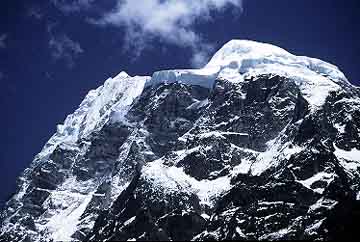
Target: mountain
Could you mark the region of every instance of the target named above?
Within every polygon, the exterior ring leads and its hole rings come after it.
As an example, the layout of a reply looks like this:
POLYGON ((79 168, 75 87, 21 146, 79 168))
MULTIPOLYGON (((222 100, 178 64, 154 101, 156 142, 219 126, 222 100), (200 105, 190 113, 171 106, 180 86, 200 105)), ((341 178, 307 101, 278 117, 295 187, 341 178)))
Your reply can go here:
POLYGON ((317 59, 293 55, 278 47, 267 44, 242 40, 232 40, 223 46, 203 69, 157 71, 150 77, 130 76, 124 72, 105 81, 104 85, 88 94, 75 112, 67 117, 19 179, 17 192, 7 203, 1 215, 0 241, 66 241, 167 240, 279 240, 286 239, 317 240, 350 239, 357 234, 355 223, 360 217, 360 90, 350 83, 337 67, 317 59))

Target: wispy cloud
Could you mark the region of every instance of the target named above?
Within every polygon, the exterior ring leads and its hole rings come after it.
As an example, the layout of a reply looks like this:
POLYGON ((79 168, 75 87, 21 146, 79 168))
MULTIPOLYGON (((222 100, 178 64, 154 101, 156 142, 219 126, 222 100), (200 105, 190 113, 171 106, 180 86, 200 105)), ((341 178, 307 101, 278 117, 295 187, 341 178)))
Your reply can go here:
POLYGON ((104 26, 110 25, 124 28, 126 32, 126 37, 125 37, 127 49, 134 51, 136 55, 140 55, 142 50, 149 47, 153 39, 157 38, 166 43, 175 45, 190 49, 193 54, 191 63, 196 66, 202 65, 208 58, 209 52, 213 50, 213 45, 202 38, 200 33, 196 31, 196 24, 200 22, 212 21, 212 14, 224 11, 226 8, 231 7, 238 10, 242 10, 242 0, 147 0, 118 0, 116 7, 111 11, 106 13, 99 19, 93 20, 90 22, 104 26))
POLYGON ((1 81, 4 77, 4 74, 0 71, 0 79, 1 81))
POLYGON ((27 12, 27 16, 37 19, 37 20, 41 20, 44 16, 44 15, 40 7, 35 6, 31 6, 28 10, 27 12))
POLYGON ((75 63, 75 59, 77 58, 84 52, 79 43, 73 40, 65 34, 54 34, 56 35, 51 35, 49 42, 49 47, 51 51, 51 54, 55 61, 56 60, 61 60, 65 61, 68 67, 70 68, 74 67, 75 63))
POLYGON ((61 11, 67 14, 77 12, 88 9, 92 6, 92 3, 96 0, 51 0, 51 1, 54 5, 56 7, 61 11))
POLYGON ((0 48, 4 48, 3 49, 7 47, 6 42, 8 35, 6 34, 1 34, 0 37, 0 48))
MULTIPOLYGON (((214 48, 213 44, 202 37, 201 32, 197 27, 198 23, 210 22, 213 20, 212 15, 222 13, 229 8, 238 12, 242 10, 242 0, 112 0, 113 4, 113 8, 100 14, 101 17, 94 18, 88 17, 88 22, 101 26, 114 26, 125 30, 125 43, 124 50, 131 51, 134 58, 139 57, 144 49, 152 48, 155 39, 165 44, 175 45, 190 50, 192 54, 190 62, 193 66, 199 67, 207 61, 214 48)), ((100 3, 95 0, 51 0, 53 5, 66 14, 77 14, 81 11, 88 12, 96 8, 100 9, 100 3)))

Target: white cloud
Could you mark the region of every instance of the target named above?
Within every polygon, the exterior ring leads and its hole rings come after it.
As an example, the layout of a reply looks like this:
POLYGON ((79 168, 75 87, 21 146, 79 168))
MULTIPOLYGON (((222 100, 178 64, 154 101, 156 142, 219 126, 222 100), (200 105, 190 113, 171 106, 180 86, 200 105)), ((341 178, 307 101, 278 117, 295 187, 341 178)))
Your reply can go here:
POLYGON ((193 67, 201 67, 209 60, 209 56, 211 52, 212 53, 214 48, 213 47, 212 45, 208 44, 206 48, 206 46, 201 48, 200 50, 193 49, 193 53, 190 63, 193 67))
POLYGON ((198 66, 204 64, 208 57, 209 53, 212 49, 212 44, 204 40, 201 36, 195 29, 195 25, 200 22, 212 20, 211 13, 220 12, 229 6, 241 10, 242 6, 242 0, 135 0, 118 0, 117 7, 110 12, 104 14, 102 18, 90 21, 105 26, 110 25, 125 28, 126 36, 127 49, 133 50, 138 56, 143 49, 148 47, 153 39, 157 38, 166 43, 173 44, 190 49, 193 54, 191 64, 198 66))
POLYGON ((51 49, 51 53, 52 57, 56 60, 64 60, 70 69, 71 68, 75 65, 75 58, 79 57, 83 52, 84 52, 79 43, 71 39, 65 34, 62 34, 52 35, 52 33, 49 42, 49 48, 51 49))
POLYGON ((1 34, 0 37, 0 48, 6 48, 7 44, 6 46, 6 40, 8 36, 6 35, 8 34, 1 34))
POLYGON ((92 6, 90 5, 96 0, 51 0, 51 1, 54 5, 57 8, 61 11, 67 14, 77 12, 88 9, 92 6))

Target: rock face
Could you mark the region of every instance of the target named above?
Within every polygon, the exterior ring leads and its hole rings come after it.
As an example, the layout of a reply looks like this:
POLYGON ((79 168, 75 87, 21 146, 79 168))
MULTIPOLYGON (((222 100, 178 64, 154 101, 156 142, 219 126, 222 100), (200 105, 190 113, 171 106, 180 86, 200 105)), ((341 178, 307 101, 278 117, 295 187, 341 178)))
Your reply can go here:
POLYGON ((360 218, 360 93, 335 66, 316 59, 295 56, 277 47, 256 42, 235 40, 230 42, 217 52, 207 66, 199 70, 174 70, 158 72, 151 77, 131 77, 124 73, 106 81, 104 85, 89 93, 75 113, 69 116, 20 178, 17 192, 8 202, 1 216, 0 241, 124 241, 132 239, 141 240, 280 240, 287 239, 316 240, 349 239, 356 234, 355 222, 360 218))

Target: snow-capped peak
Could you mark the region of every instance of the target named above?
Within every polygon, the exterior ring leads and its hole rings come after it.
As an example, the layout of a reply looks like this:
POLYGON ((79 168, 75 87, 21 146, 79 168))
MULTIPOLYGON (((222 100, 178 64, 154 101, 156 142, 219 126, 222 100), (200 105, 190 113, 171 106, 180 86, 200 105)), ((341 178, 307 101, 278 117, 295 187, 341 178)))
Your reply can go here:
POLYGON ((274 58, 279 57, 288 59, 295 58, 290 53, 279 47, 269 44, 246 40, 231 40, 224 45, 221 49, 217 51, 205 68, 211 68, 209 67, 217 68, 226 66, 237 63, 241 66, 243 60, 250 59, 255 59, 274 58))
POLYGON ((103 85, 96 89, 89 92, 76 111, 65 119, 64 123, 57 126, 57 131, 50 139, 38 155, 39 160, 46 156, 54 150, 58 144, 65 143, 74 144, 81 138, 85 137, 90 133, 97 129, 100 129, 109 119, 114 120, 122 119, 125 115, 127 110, 135 99, 142 93, 145 82, 151 77, 143 76, 138 76, 132 77, 123 71, 113 78, 108 78, 103 85))
POLYGON ((359 94, 336 67, 320 60, 294 55, 278 47, 251 41, 233 40, 223 46, 203 69, 157 71, 152 77, 129 76, 125 71, 112 78, 108 78, 103 85, 89 93, 76 111, 68 117, 19 179, 18 191, 9 201, 0 216, 0 241, 50 241, 167 240, 294 239, 319 240, 332 239, 336 222, 329 214, 344 214, 354 221, 360 220, 349 213, 357 206, 356 200, 360 200, 360 151, 359 94), (172 82, 181 82, 188 86, 164 85, 172 82), (254 230, 254 220, 263 229, 254 230), (339 90, 331 98, 327 98, 330 92, 339 90))
POLYGON ((221 78, 232 82, 239 83, 243 82, 246 77, 257 76, 267 74, 283 76, 294 80, 313 109, 316 109, 323 104, 330 91, 335 91, 345 86, 351 86, 342 72, 335 66, 326 62, 313 58, 302 56, 296 56, 279 47, 269 44, 246 40, 231 40, 216 52, 209 62, 204 68, 200 69, 170 70, 155 72, 152 77, 146 84, 146 86, 151 86, 163 83, 171 83, 175 82, 193 85, 197 85, 209 88, 213 86, 215 80, 221 78))
POLYGON ((127 75, 129 74, 124 71, 122 71, 113 79, 117 79, 126 78, 130 77, 130 75, 127 75))
POLYGON ((279 47, 269 44, 247 40, 231 40, 218 50, 205 67, 201 69, 167 70, 155 72, 151 80, 147 82, 146 86, 155 85, 162 83, 168 83, 177 82, 203 86, 206 87, 211 87, 216 78, 224 78, 229 80, 233 80, 237 82, 241 81, 245 75, 268 74, 276 74, 284 76, 293 76, 296 72, 299 79, 313 79, 313 82, 318 82, 313 78, 319 76, 328 78, 327 82, 341 82, 350 85, 345 76, 336 66, 318 59, 302 56, 296 56, 279 47))
MULTIPOLYGON (((281 48, 270 44, 246 40, 232 40, 227 43, 218 51, 215 54, 210 61, 205 67, 207 69, 217 69, 219 70, 227 68, 237 68, 242 74, 252 69, 258 69, 265 66, 274 66, 278 65, 292 67, 300 69, 305 69, 336 79, 346 80, 345 75, 335 66, 329 63, 313 58, 302 56, 296 56, 281 48)), ((276 70, 273 70, 276 74, 276 70)))

